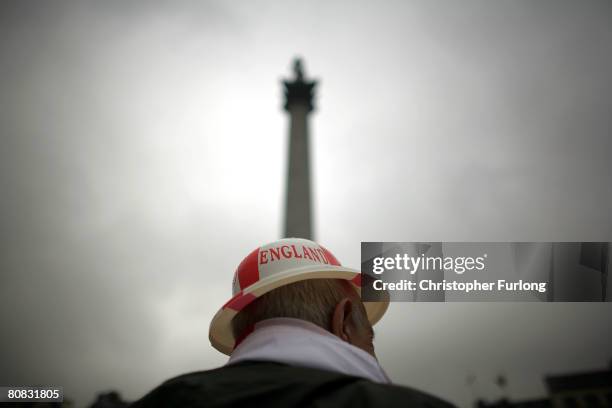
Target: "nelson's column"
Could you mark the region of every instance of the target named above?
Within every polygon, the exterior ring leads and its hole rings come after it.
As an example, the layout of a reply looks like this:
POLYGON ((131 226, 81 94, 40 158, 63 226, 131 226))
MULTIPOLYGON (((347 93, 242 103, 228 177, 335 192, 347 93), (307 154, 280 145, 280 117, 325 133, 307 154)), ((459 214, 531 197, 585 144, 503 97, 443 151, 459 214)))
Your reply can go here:
POLYGON ((294 76, 293 80, 287 80, 283 81, 285 97, 284 109, 290 114, 290 127, 288 155, 288 167, 287 180, 284 237, 296 237, 308 239, 313 239, 312 222, 312 211, 309 154, 308 116, 313 109, 313 98, 316 81, 305 80, 301 59, 296 59, 293 66, 294 76))

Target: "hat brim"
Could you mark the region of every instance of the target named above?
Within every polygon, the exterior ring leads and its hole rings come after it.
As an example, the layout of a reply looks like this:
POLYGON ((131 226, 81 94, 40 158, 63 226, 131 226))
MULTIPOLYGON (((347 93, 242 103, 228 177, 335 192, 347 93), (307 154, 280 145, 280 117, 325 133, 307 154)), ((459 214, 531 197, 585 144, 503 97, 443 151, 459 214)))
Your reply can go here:
MULTIPOLYGON (((231 322, 235 315, 253 301, 269 291, 288 284, 309 279, 344 279, 349 281, 360 296, 361 292, 361 272, 357 270, 340 266, 327 265, 327 266, 316 265, 294 269, 262 279, 236 294, 216 313, 211 322, 209 332, 209 338, 212 346, 223 354, 230 355, 234 348, 235 340, 232 329, 231 322)), ((363 302, 367 313, 368 319, 372 325, 376 324, 383 316, 389 306, 389 293, 381 290, 379 302, 363 302)))

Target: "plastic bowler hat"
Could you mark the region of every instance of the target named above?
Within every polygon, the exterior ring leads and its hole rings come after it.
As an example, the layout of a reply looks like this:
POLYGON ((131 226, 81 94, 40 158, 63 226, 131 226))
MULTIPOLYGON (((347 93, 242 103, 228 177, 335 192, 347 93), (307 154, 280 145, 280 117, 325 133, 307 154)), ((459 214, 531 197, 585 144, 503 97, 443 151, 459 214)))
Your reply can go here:
MULTIPOLYGON (((235 339, 232 331, 231 322, 234 316, 254 300, 266 293, 281 286, 308 279, 321 278, 345 279, 351 282, 357 293, 361 293, 361 276, 360 271, 344 267, 339 262, 327 249, 310 240, 295 238, 286 238, 260 247, 251 252, 240 264, 234 274, 233 287, 233 296, 216 314, 210 323, 209 338, 212 345, 221 352, 228 355, 232 352, 235 346, 235 339)), ((388 306, 389 299, 387 293, 380 302, 364 302, 369 321, 374 324, 382 317, 388 306)))

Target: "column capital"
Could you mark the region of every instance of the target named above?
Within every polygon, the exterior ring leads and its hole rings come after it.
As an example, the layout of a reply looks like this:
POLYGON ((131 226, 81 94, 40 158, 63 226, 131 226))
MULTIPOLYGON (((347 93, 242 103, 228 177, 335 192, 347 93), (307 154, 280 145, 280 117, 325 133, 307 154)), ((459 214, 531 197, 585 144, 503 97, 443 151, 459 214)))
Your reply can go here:
POLYGON ((297 105, 305 105, 310 113, 314 108, 313 102, 314 94, 314 88, 318 82, 305 79, 303 68, 302 60, 297 57, 294 61, 293 66, 294 78, 291 80, 283 80, 285 100, 284 108, 286 111, 290 111, 292 106, 297 105))

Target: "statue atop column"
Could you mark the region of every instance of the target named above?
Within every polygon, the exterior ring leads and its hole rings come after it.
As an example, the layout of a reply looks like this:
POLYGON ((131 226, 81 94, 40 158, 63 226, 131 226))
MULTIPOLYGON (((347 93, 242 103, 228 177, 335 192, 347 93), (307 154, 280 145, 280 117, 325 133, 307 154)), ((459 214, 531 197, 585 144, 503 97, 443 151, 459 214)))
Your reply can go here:
POLYGON ((292 104, 304 104, 308 107, 308 111, 312 111, 314 108, 313 104, 314 88, 316 85, 316 81, 306 80, 304 72, 303 63, 300 58, 295 58, 293 64, 294 79, 291 81, 285 80, 283 82, 285 90, 285 103, 284 107, 288 112, 292 104))
POLYGON ((302 61, 299 57, 294 60, 294 65, 293 67, 296 79, 296 81, 303 82, 304 78, 303 70, 302 61))

